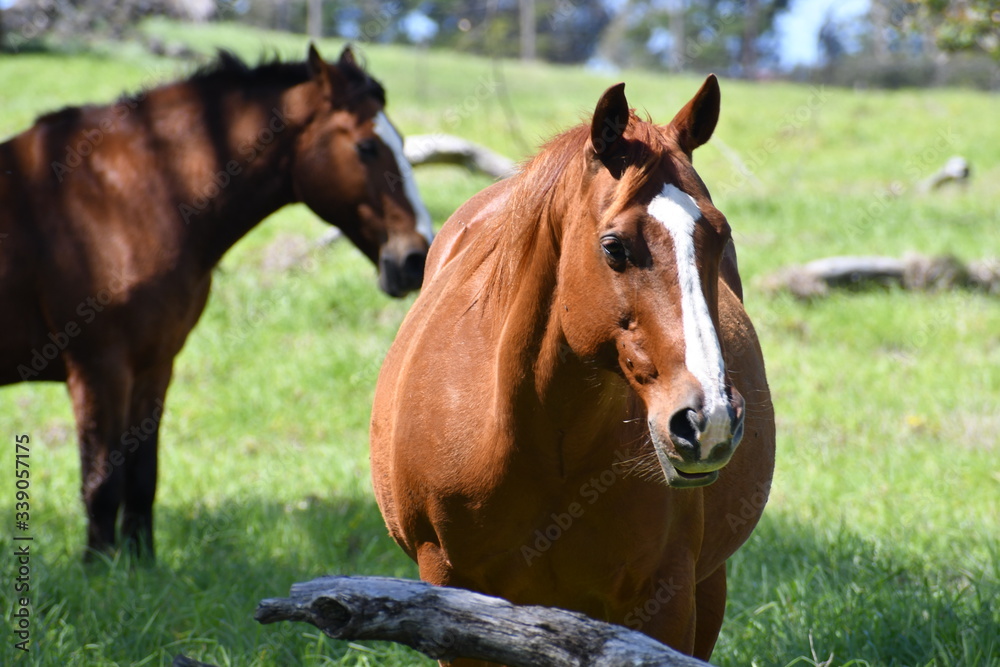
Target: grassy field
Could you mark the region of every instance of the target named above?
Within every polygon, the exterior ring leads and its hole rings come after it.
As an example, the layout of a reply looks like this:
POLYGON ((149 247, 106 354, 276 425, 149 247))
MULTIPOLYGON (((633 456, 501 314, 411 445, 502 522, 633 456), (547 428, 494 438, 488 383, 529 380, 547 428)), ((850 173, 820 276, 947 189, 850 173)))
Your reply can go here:
MULTIPOLYGON (((724 665, 1000 666, 1000 304, 995 297, 960 292, 927 294, 891 290, 841 294, 808 304, 763 291, 762 278, 783 266, 833 254, 951 253, 965 260, 1000 254, 1000 99, 985 94, 951 90, 882 92, 724 81, 722 118, 714 140, 695 156, 701 174, 735 230, 750 311, 764 346, 778 419, 778 462, 772 496, 760 528, 730 563, 730 607, 713 663, 724 665), (975 172, 970 186, 924 196, 914 186, 955 153, 967 157, 975 172)), ((367 423, 378 366, 409 304, 380 295, 372 266, 347 243, 313 249, 326 227, 307 210, 293 206, 272 217, 227 255, 218 271, 209 307, 177 362, 162 433, 156 566, 134 568, 120 560, 90 568, 80 562, 84 531, 73 423, 64 386, 35 384, 0 389, 0 511, 7 548, 0 558, 0 605, 10 614, 16 566, 12 555, 15 434, 31 435, 33 646, 23 655, 4 628, 0 664, 77 665, 166 665, 179 652, 220 665, 432 665, 416 653, 392 645, 335 643, 306 625, 257 626, 250 617, 258 599, 285 595, 291 583, 334 572, 416 577, 416 569, 386 535, 368 480, 367 423)), ((431 51, 361 45, 360 51, 388 90, 390 115, 405 133, 449 131, 518 158, 589 112, 606 85, 625 79, 630 102, 663 123, 695 92, 700 80, 639 71, 603 76, 578 69, 504 63, 431 51), (504 113, 503 89, 515 115, 504 113)), ((150 56, 139 46, 85 52, 27 54, 0 58, 0 138, 21 131, 39 113, 68 104, 98 102, 188 73, 194 65, 150 56)), ((224 45, 253 60, 265 53, 303 58, 305 39, 233 26, 195 27, 153 22, 146 32, 207 52, 224 45)), ((437 222, 489 181, 448 168, 424 168, 417 175, 437 222)), ((331 59, 342 45, 326 40, 319 47, 331 59)))

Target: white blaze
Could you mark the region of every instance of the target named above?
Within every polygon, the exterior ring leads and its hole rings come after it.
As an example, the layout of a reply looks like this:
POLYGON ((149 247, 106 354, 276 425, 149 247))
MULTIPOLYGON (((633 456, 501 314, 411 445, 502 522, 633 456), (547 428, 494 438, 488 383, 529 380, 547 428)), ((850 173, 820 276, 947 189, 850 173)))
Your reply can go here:
POLYGON ((725 368, 717 335, 704 294, 696 262, 694 238, 695 223, 702 215, 693 197, 671 184, 666 184, 660 194, 653 199, 648 208, 650 215, 660 221, 670 233, 675 250, 678 280, 681 291, 681 305, 685 346, 685 362, 689 371, 701 383, 705 401, 703 412, 707 424, 700 440, 706 448, 730 438, 729 402, 725 388, 725 368))
POLYGON ((379 110, 374 121, 374 131, 392 151, 401 174, 404 192, 412 207, 416 217, 416 228, 431 244, 434 235, 431 217, 424 204, 418 190, 411 165, 405 155, 402 137, 383 112, 379 110))

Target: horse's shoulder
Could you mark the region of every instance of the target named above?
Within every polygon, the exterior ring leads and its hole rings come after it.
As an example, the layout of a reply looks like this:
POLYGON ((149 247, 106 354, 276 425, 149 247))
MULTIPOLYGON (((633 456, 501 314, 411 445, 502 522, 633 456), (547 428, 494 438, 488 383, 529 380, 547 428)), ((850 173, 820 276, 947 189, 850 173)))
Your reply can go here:
POLYGON ((451 215, 435 238, 428 255, 424 280, 426 284, 449 262, 460 254, 469 242, 481 231, 484 222, 497 213, 506 201, 511 182, 507 179, 493 184, 482 190, 467 201, 451 215))

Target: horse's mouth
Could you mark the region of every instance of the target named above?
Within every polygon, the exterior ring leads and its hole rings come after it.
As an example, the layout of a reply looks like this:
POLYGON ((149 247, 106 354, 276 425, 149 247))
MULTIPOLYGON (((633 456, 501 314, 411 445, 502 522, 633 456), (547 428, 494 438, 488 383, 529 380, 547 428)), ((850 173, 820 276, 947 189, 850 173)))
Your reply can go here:
POLYGON ((708 471, 694 471, 686 472, 679 469, 663 447, 657 445, 656 440, 652 439, 653 448, 656 453, 666 484, 673 488, 695 488, 710 485, 718 479, 720 468, 708 471))
POLYGON ((679 470, 673 465, 663 466, 667 484, 673 488, 693 488, 706 486, 715 482, 718 478, 719 474, 719 470, 707 472, 695 472, 689 473, 679 470))

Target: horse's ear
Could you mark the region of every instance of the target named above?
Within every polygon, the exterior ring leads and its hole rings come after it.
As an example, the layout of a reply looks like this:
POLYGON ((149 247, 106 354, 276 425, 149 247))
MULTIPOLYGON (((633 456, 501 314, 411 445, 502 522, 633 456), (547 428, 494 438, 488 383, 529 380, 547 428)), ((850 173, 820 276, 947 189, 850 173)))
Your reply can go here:
POLYGON ((709 74, 699 90, 691 100, 678 112, 670 123, 669 128, 680 147, 690 158, 694 150, 707 142, 712 135, 717 124, 720 112, 721 96, 718 80, 714 74, 709 74))
POLYGON ((333 87, 330 78, 330 68, 320 55, 313 43, 310 43, 307 58, 307 66, 310 77, 318 85, 323 96, 328 99, 332 99, 333 87))
POLYGON ((347 65, 357 67, 359 67, 356 58, 350 45, 346 45, 340 55, 339 62, 340 65, 347 65))
POLYGON ((624 166, 618 158, 624 157, 626 144, 623 136, 630 120, 630 112, 624 92, 625 84, 619 83, 608 88, 600 98, 595 108, 591 128, 591 143, 596 157, 618 177, 624 166))
POLYGON ((351 47, 348 45, 343 49, 338 62, 338 69, 350 80, 356 82, 364 82, 368 78, 362 66, 358 61, 351 47))

